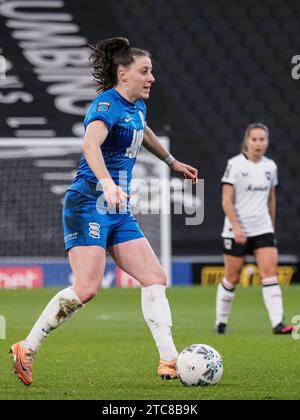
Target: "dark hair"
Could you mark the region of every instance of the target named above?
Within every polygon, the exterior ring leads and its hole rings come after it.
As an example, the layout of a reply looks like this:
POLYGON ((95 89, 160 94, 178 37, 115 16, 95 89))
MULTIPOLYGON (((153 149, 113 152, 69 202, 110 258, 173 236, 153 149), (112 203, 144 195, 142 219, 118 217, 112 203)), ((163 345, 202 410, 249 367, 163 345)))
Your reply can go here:
POLYGON ((252 123, 248 125, 245 131, 244 136, 244 137, 241 148, 241 152, 243 153, 247 152, 247 148, 246 141, 248 137, 250 134, 251 130, 259 128, 260 129, 264 130, 266 133, 267 137, 269 137, 269 131, 268 127, 264 124, 259 122, 255 123, 252 123))
POLYGON ((134 57, 139 56, 146 56, 150 57, 150 53, 148 51, 131 47, 127 38, 119 37, 113 37, 99 42, 95 45, 90 45, 91 53, 89 60, 93 68, 93 76, 97 86, 97 91, 103 91, 114 87, 118 81, 118 77, 117 73, 119 65, 127 67, 134 62, 134 57))

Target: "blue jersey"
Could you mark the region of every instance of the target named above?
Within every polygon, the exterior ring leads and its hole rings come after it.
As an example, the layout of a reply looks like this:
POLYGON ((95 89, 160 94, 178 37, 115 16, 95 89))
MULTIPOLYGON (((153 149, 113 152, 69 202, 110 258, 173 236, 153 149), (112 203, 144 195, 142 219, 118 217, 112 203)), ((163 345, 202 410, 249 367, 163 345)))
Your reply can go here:
MULTIPOLYGON (((121 186, 127 184, 128 188, 124 189, 128 192, 132 176, 132 172, 136 157, 142 143, 144 134, 144 127, 146 116, 146 106, 143 100, 139 100, 134 103, 128 101, 113 88, 98 95, 93 101, 89 107, 84 120, 85 130, 90 122, 100 120, 104 122, 108 129, 108 134, 101 148, 105 163, 109 173, 116 184, 121 186)), ((90 195, 87 190, 94 190, 93 184, 97 184, 98 181, 88 164, 83 154, 77 175, 69 190, 75 190, 87 195, 90 195)))

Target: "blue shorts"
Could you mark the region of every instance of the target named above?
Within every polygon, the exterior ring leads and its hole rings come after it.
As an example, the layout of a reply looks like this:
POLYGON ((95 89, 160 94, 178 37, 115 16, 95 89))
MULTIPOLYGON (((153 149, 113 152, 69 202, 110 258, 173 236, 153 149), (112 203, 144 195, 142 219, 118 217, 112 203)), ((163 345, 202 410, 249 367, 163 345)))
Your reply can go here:
POLYGON ((136 220, 130 212, 123 214, 100 214, 96 207, 96 201, 76 191, 69 190, 66 194, 64 203, 63 218, 65 249, 68 250, 76 246, 83 246, 96 245, 105 249, 116 244, 144 237, 136 220))

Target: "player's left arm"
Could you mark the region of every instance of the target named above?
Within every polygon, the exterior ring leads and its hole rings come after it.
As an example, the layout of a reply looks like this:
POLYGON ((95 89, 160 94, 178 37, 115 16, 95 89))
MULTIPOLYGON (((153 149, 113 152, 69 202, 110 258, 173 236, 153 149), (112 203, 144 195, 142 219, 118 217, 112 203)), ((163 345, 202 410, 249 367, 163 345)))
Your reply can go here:
POLYGON ((276 210, 276 190, 275 186, 273 186, 270 191, 268 202, 268 205, 269 211, 274 229, 275 229, 276 210))
POLYGON ((143 146, 151 153, 157 157, 161 160, 166 162, 174 172, 181 174, 185 179, 191 179, 193 183, 197 183, 198 174, 198 170, 190 165, 184 163, 177 160, 163 147, 158 138, 150 128, 145 123, 144 131, 143 146))

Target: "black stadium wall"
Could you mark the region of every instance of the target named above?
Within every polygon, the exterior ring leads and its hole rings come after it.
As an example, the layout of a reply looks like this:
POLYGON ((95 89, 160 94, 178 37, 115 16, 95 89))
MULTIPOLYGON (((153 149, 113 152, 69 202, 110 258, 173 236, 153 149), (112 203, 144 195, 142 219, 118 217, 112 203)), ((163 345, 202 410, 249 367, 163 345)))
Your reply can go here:
POLYGON ((149 100, 148 124, 158 135, 167 135, 171 141, 171 151, 174 156, 197 167, 201 178, 205 179, 205 209, 204 222, 198 226, 185 226, 183 216, 172 216, 173 255, 221 255, 220 234, 223 222, 220 181, 228 159, 239 152, 244 129, 250 122, 261 121, 269 126, 271 134, 269 156, 278 163, 280 184, 278 190, 277 235, 280 253, 299 256, 300 244, 299 216, 300 212, 299 117, 300 63, 299 36, 300 6, 299 0, 241 0, 217 0, 210 2, 199 0, 119 0, 85 1, 81 0, 39 1, 0 1, 0 56, 6 60, 1 62, 0 87, 0 176, 1 256, 64 256, 60 217, 62 192, 70 173, 76 169, 79 157, 68 150, 68 166, 59 169, 66 172, 65 178, 51 183, 51 177, 45 178, 43 166, 36 165, 37 152, 35 148, 24 151, 16 140, 25 138, 31 141, 47 139, 47 151, 59 165, 60 158, 48 138, 83 137, 82 122, 87 106, 96 93, 88 63, 88 45, 112 36, 127 36, 132 45, 151 50, 156 80, 149 100))

